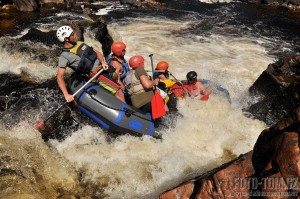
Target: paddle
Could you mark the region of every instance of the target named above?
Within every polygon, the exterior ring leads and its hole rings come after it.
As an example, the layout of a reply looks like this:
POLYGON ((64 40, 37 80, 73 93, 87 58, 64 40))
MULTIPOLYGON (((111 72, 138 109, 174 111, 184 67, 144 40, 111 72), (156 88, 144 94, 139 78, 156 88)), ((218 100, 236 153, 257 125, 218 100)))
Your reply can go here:
MULTIPOLYGON (((52 116, 56 114, 56 112, 60 110, 63 106, 64 106, 68 103, 67 101, 62 104, 51 114, 44 120, 38 123, 37 127, 36 125, 36 130, 39 130, 52 116)), ((101 70, 100 70, 90 79, 80 88, 72 95, 74 97, 87 85, 97 77, 103 70, 102 68, 101 70)))
POLYGON ((174 81, 180 82, 182 81, 179 81, 171 72, 170 75, 176 80, 174 81))
MULTIPOLYGON (((166 112, 164 106, 165 106, 164 101, 161 95, 159 94, 157 88, 156 90, 156 86, 154 86, 154 94, 151 100, 152 116, 153 119, 156 119, 166 115, 166 112)), ((154 74, 153 57, 152 59, 153 54, 150 54, 149 57, 150 57, 152 70, 153 78, 154 80, 154 74)))

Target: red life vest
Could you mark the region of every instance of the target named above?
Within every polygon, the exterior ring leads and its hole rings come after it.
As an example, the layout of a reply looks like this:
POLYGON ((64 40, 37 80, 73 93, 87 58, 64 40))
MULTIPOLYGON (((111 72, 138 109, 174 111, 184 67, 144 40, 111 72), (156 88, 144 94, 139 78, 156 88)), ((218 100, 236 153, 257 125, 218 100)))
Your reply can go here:
POLYGON ((191 93, 191 91, 196 89, 198 88, 194 85, 196 84, 184 84, 183 87, 187 89, 188 93, 191 93))
POLYGON ((176 84, 175 84, 170 88, 172 89, 170 89, 172 93, 176 95, 177 97, 181 98, 185 97, 186 93, 185 92, 187 91, 189 95, 191 92, 191 91, 196 89, 196 86, 193 84, 184 84, 181 86, 180 86, 176 84))

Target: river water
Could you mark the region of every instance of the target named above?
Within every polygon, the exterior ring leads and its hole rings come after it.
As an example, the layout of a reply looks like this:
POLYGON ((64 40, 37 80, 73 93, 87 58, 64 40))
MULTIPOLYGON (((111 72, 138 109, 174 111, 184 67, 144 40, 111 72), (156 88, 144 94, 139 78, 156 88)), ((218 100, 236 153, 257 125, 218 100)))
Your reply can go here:
MULTIPOLYGON (((115 40, 121 40, 127 44, 126 58, 139 54, 146 58, 146 68, 151 70, 150 61, 148 55, 153 53, 154 63, 163 60, 170 62, 170 70, 177 79, 184 79, 187 71, 196 70, 199 78, 208 79, 229 90, 231 101, 224 97, 212 94, 208 102, 187 98, 178 103, 179 112, 185 116, 177 121, 175 128, 163 132, 163 140, 158 140, 148 137, 139 138, 126 135, 111 139, 96 125, 82 124, 82 128, 74 132, 63 141, 49 140, 46 145, 34 128, 35 124, 43 118, 47 112, 41 107, 29 109, 27 103, 18 105, 18 109, 8 109, 2 112, 2 121, 0 146, 6 155, 18 160, 10 166, 22 171, 27 180, 22 185, 14 186, 17 192, 24 193, 24 187, 30 186, 26 193, 34 195, 38 193, 32 182, 35 175, 27 171, 34 168, 48 186, 58 189, 70 189, 79 183, 87 197, 108 198, 118 199, 123 198, 155 198, 160 194, 184 181, 192 178, 231 160, 239 155, 252 149, 259 133, 268 126, 262 122, 245 116, 242 110, 248 103, 248 89, 268 65, 276 61, 279 57, 296 54, 299 49, 299 19, 291 13, 286 13, 280 9, 264 7, 236 2, 220 3, 189 1, 174 1, 168 8, 161 10, 149 10, 143 11, 117 4, 97 12, 97 16, 103 14, 108 23, 108 29, 115 40), (21 118, 9 126, 10 118, 21 118)), ((15 22, 15 29, 2 30, 0 57, 0 73, 8 74, 26 75, 26 79, 37 84, 55 77, 56 69, 55 56, 49 54, 50 59, 42 62, 34 59, 25 52, 13 52, 6 47, 10 41, 27 33, 26 23, 43 31, 55 30, 59 27, 58 21, 65 19, 81 18, 80 13, 60 12, 44 15, 29 22, 15 22)), ((40 102, 52 98, 50 105, 57 106, 61 101, 61 93, 44 89, 38 89, 26 94, 25 98, 32 98, 40 102)), ((88 30, 85 36, 86 42, 100 49, 102 45, 93 38, 88 30)), ((28 44, 31 49, 40 44, 28 44)), ((7 189, 2 188, 1 194, 8 193, 7 189)), ((48 51, 50 46, 44 46, 48 51)), ((104 4, 110 5, 109 1, 104 4)))

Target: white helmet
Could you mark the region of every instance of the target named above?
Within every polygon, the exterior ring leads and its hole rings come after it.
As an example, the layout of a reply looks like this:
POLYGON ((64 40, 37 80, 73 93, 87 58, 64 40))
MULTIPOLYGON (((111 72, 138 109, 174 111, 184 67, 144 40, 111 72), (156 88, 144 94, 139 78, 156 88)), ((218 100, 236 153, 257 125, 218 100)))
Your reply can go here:
POLYGON ((69 26, 63 26, 61 27, 57 30, 56 35, 58 39, 60 42, 64 42, 64 40, 65 38, 70 36, 73 32, 73 29, 69 26))

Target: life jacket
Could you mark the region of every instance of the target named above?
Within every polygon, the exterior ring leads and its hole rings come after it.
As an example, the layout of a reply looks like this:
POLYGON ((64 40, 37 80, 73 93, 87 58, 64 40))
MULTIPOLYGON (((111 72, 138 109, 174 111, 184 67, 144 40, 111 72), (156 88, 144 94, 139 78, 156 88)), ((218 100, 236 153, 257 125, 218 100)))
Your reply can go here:
POLYGON ((178 84, 174 84, 171 88, 170 90, 172 94, 173 93, 176 97, 183 98, 185 95, 185 91, 183 86, 179 86, 178 84))
POLYGON ((124 79, 123 78, 123 83, 127 90, 129 90, 131 87, 131 81, 132 77, 131 79, 132 71, 134 70, 131 70, 127 72, 124 79))
POLYGON ((169 71, 167 70, 164 71, 166 72, 160 72, 156 71, 159 69, 156 68, 153 74, 154 79, 160 78, 159 77, 159 75, 163 74, 168 80, 169 77, 169 71))
POLYGON ((180 86, 177 84, 173 84, 170 90, 171 90, 172 93, 178 97, 181 98, 185 97, 186 93, 186 91, 187 91, 189 95, 191 91, 197 88, 196 87, 194 84, 190 84, 186 81, 183 81, 181 86, 180 86))
POLYGON ((107 62, 108 66, 111 61, 116 61, 122 65, 123 69, 123 70, 120 75, 120 79, 123 80, 125 77, 127 72, 130 71, 129 65, 127 61, 126 62, 125 58, 123 63, 121 62, 116 58, 111 55, 110 55, 106 62, 107 62))
POLYGON ((176 82, 170 79, 165 79, 167 80, 162 80, 158 81, 164 83, 166 88, 171 88, 176 82))
POLYGON ((198 88, 194 85, 196 84, 185 84, 181 85, 188 91, 189 94, 192 90, 194 90, 198 88))
POLYGON ((145 90, 141 83, 139 79, 138 80, 135 74, 135 71, 134 70, 130 70, 126 75, 125 79, 128 78, 126 79, 130 78, 130 85, 125 85, 127 89, 129 95, 132 95, 140 93, 145 92, 145 90))
POLYGON ((77 55, 81 58, 76 71, 82 72, 85 73, 90 73, 90 72, 92 69, 96 60, 97 60, 97 55, 93 48, 82 42, 77 42, 77 43, 73 48, 69 49, 64 48, 63 51, 72 53, 77 55))

